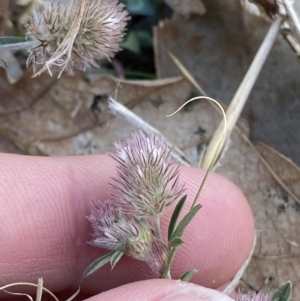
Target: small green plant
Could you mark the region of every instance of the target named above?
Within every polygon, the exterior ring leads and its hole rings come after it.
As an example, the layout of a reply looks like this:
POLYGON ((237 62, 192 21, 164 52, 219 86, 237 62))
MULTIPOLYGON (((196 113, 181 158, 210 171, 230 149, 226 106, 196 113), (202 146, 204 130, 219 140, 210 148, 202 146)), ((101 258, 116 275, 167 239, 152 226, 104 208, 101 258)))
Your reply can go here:
MULTIPOLYGON (((156 275, 162 278, 171 278, 170 268, 178 247, 183 243, 182 236, 186 227, 202 206, 196 205, 178 222, 179 216, 188 196, 182 196, 185 190, 184 185, 179 182, 179 167, 174 162, 170 155, 171 149, 164 139, 153 134, 146 135, 139 131, 123 143, 116 143, 116 154, 111 154, 117 163, 117 176, 111 184, 115 192, 110 201, 100 204, 94 203, 90 218, 94 231, 94 239, 88 244, 113 251, 92 263, 85 271, 84 276, 88 276, 105 264, 110 263, 112 269, 124 254, 139 260, 145 261, 156 275), (169 224, 167 241, 162 237, 160 225, 161 218, 172 204, 180 199, 174 211, 169 224)), ((196 271, 189 271, 183 275, 183 280, 189 280, 196 271)))

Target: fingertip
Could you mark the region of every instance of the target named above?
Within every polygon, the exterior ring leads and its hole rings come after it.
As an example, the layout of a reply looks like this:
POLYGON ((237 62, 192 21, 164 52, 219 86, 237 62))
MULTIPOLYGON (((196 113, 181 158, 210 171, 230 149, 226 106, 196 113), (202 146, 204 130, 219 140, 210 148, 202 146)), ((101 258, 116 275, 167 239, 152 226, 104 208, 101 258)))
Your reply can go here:
POLYGON ((92 297, 85 301, 104 301, 108 300, 121 301, 125 300, 134 301, 141 301, 139 300, 148 301, 189 301, 193 300, 206 301, 232 301, 232 299, 225 295, 217 291, 185 282, 173 280, 159 279, 155 279, 151 280, 148 280, 136 282, 124 285, 92 297))

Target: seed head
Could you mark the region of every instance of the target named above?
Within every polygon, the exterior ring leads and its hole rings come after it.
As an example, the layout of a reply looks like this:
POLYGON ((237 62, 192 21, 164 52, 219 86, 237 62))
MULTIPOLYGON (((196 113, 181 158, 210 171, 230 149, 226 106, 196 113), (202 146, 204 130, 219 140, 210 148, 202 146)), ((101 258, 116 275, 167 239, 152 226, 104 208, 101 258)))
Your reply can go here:
POLYGON ((38 64, 46 65, 49 71, 51 66, 54 66, 60 73, 65 69, 68 73, 72 73, 74 68, 85 70, 88 66, 97 66, 96 59, 111 59, 119 49, 118 44, 124 36, 124 30, 129 17, 122 4, 118 4, 118 0, 70 0, 66 3, 59 0, 45 0, 41 6, 36 6, 33 10, 30 24, 25 24, 29 36, 41 43, 31 50, 26 65, 33 63, 35 68, 38 64))
POLYGON ((148 223, 143 219, 138 219, 123 212, 114 203, 108 202, 100 205, 95 204, 91 215, 89 219, 92 223, 94 231, 94 239, 89 243, 94 246, 111 250, 119 250, 134 258, 141 260, 148 260, 150 254, 152 249, 152 234, 148 223))
POLYGON ((178 183, 179 167, 175 166, 173 160, 170 156, 171 149, 163 139, 153 134, 147 136, 141 132, 132 135, 132 138, 122 143, 115 143, 116 153, 110 155, 119 163, 118 170, 118 177, 116 178, 113 187, 120 191, 121 195, 117 200, 121 205, 126 207, 130 210, 134 210, 136 216, 145 217, 153 216, 160 217, 167 209, 184 191, 184 187, 178 183))

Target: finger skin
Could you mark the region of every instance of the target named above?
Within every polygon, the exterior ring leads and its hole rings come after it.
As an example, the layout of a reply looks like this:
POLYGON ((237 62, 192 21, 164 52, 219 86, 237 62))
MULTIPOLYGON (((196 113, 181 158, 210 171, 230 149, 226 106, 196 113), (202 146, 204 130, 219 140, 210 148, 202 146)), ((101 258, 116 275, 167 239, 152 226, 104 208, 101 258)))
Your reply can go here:
POLYGON ((148 301, 189 301, 193 300, 206 301, 230 301, 234 300, 217 291, 189 283, 172 280, 152 279, 128 284, 111 290, 92 297, 85 301, 105 301, 109 300, 120 301, 141 301, 139 300, 148 301))
MULTIPOLYGON (((91 229, 87 218, 93 201, 102 202, 109 199, 110 192, 108 183, 115 174, 115 164, 113 160, 104 155, 60 158, 36 157, 1 154, 0 159, 0 239, 1 243, 0 254, 0 285, 20 281, 36 282, 38 277, 43 277, 46 287, 54 291, 60 291, 68 289, 76 289, 80 284, 83 293, 94 294, 128 283, 154 277, 143 262, 124 257, 112 272, 108 265, 83 281, 82 275, 87 266, 94 260, 107 252, 88 246, 86 242, 91 239, 91 229)), ((231 279, 247 257, 253 243, 254 227, 252 213, 244 196, 233 184, 220 176, 210 173, 199 201, 204 206, 187 228, 183 238, 185 242, 179 249, 172 270, 173 277, 177 278, 190 269, 196 268, 198 272, 193 279, 195 283, 214 288, 219 286, 231 279)), ((180 181, 186 184, 189 204, 191 204, 204 173, 197 169, 182 167, 180 181)), ((161 223, 165 234, 171 212, 168 212, 161 223)))

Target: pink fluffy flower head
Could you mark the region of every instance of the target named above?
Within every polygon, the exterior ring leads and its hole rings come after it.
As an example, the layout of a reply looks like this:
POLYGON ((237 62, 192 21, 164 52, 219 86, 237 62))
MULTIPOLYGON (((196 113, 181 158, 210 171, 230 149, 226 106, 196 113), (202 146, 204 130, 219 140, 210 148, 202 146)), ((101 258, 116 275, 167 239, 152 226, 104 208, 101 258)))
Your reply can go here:
POLYGON ((132 135, 132 138, 120 143, 115 143, 117 154, 110 154, 117 162, 117 176, 112 185, 115 191, 110 202, 95 204, 89 219, 94 230, 93 240, 89 242, 91 245, 113 251, 119 251, 129 256, 146 262, 155 274, 162 275, 166 265, 169 251, 169 247, 164 243, 160 233, 159 220, 162 215, 177 198, 181 195, 184 190, 183 186, 178 183, 179 170, 170 157, 171 149, 163 139, 152 134, 147 135, 140 132, 132 135))
POLYGON ((152 239, 151 230, 145 219, 138 219, 123 212, 113 202, 108 202, 103 204, 95 205, 89 219, 92 223, 94 230, 94 239, 89 243, 94 246, 111 250, 117 250, 122 251, 134 258, 144 260, 148 258, 152 248, 152 239))
POLYGON ((114 179, 115 182, 113 186, 121 193, 121 197, 118 197, 118 202, 123 206, 128 207, 135 212, 135 216, 145 217, 154 216, 158 217, 165 213, 171 204, 184 192, 184 186, 179 184, 179 167, 175 165, 170 155, 171 149, 164 139, 153 134, 146 135, 141 132, 132 134, 132 138, 120 143, 115 144, 117 154, 110 154, 119 163, 118 170, 118 177, 114 179))

